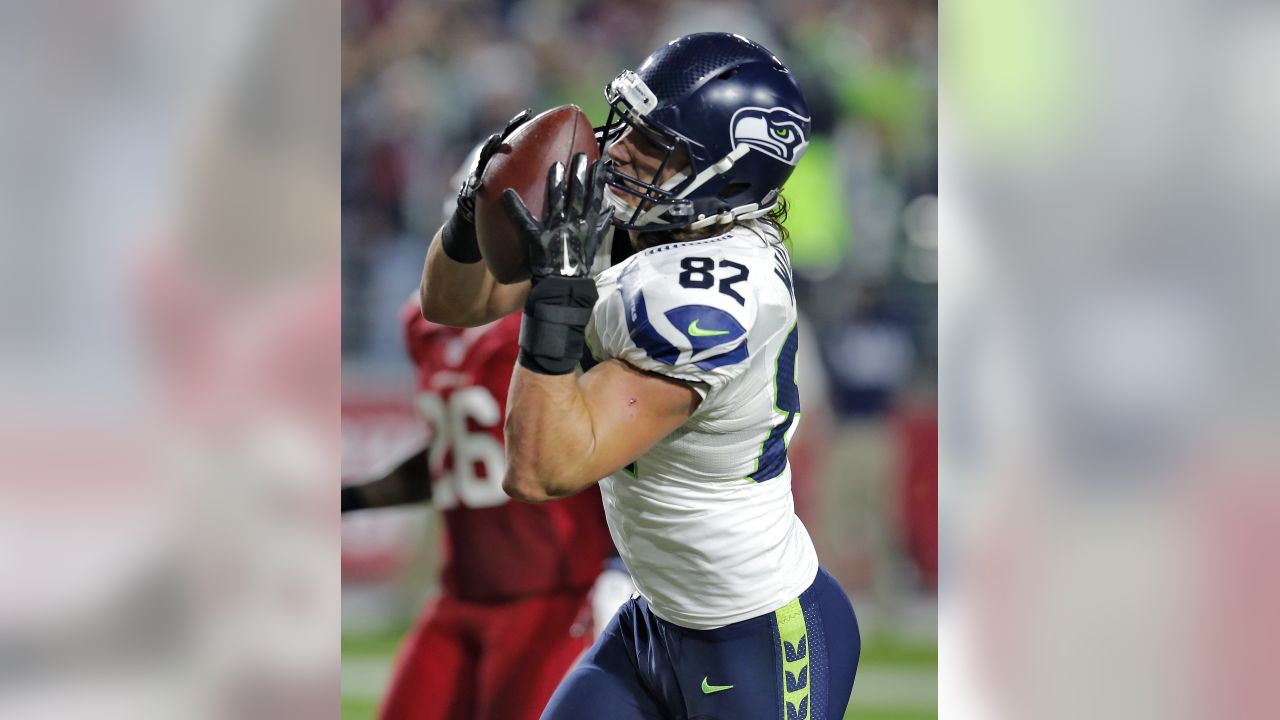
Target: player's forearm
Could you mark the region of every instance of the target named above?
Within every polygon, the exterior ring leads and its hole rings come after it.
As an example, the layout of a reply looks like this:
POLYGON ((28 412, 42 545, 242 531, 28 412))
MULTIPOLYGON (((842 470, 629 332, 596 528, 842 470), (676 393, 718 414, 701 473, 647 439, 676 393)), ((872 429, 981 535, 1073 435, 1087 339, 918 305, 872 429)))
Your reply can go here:
POLYGON ((420 301, 423 317, 433 322, 458 327, 470 327, 485 324, 497 317, 489 317, 489 299, 494 289, 495 282, 483 262, 467 263, 455 261, 443 251, 439 231, 427 254, 420 286, 420 301))
POLYGON ((525 502, 545 502, 576 493, 597 482, 600 476, 592 469, 596 442, 591 414, 574 375, 545 375, 518 366, 513 375, 508 401, 505 434, 507 463, 503 486, 508 495, 525 502))
POLYGON ((426 447, 410 456, 382 477, 359 485, 348 486, 343 489, 343 512, 354 510, 379 508, 430 501, 432 495, 426 447))

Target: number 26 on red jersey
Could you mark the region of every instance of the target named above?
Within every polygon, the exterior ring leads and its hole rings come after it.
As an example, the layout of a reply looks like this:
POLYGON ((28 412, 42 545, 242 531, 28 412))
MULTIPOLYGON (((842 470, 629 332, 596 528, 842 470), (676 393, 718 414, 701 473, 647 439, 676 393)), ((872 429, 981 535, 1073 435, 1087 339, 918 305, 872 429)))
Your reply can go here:
POLYGON ((506 503, 509 499, 501 487, 505 467, 505 453, 502 444, 491 432, 502 422, 501 407, 487 388, 474 386, 457 389, 446 397, 433 393, 422 393, 417 396, 417 409, 434 430, 428 456, 433 475, 433 504, 444 511, 461 505, 470 508, 494 507, 506 503), (452 454, 452 462, 448 471, 444 471, 446 456, 452 454), (468 420, 479 428, 474 431, 470 431, 468 420))

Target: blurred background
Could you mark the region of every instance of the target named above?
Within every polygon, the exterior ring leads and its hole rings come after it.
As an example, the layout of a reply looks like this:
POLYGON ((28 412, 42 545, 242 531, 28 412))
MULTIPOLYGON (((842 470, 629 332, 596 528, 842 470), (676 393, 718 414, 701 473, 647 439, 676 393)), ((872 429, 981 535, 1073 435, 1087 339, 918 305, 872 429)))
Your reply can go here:
POLYGON ((339 389, 338 3, 325 0, 234 0, 212 3, 154 0, 63 0, 47 3, 5 3, 0 12, 0 642, 0 718, 318 718, 338 716, 340 594, 338 561, 339 389))
POLYGON ((1280 7, 1274 2, 957 0, 942 7, 942 273, 941 520, 943 543, 941 705, 949 718, 1275 718, 1275 649, 1280 641, 1280 572, 1274 558, 1280 527, 1277 269, 1280 232, 1280 7))
MULTIPOLYGON (((659 45, 690 32, 717 30, 741 33, 772 49, 796 73, 813 112, 814 139, 787 188, 802 339, 800 380, 803 418, 790 452, 798 512, 814 537, 821 559, 851 594, 861 622, 864 650, 849 717, 899 719, 937 716, 937 379, 938 375, 937 18, 936 3, 907 0, 657 2, 550 0, 344 0, 342 34, 342 255, 343 467, 349 478, 370 473, 423 435, 411 408, 412 374, 402 343, 399 309, 417 287, 427 245, 440 223, 452 176, 472 147, 522 109, 578 103, 595 125, 605 122, 604 85, 623 68, 634 68, 659 45)), ((343 717, 370 718, 387 683, 394 648, 425 600, 435 591, 439 538, 435 512, 428 507, 357 514, 343 521, 343 717)))

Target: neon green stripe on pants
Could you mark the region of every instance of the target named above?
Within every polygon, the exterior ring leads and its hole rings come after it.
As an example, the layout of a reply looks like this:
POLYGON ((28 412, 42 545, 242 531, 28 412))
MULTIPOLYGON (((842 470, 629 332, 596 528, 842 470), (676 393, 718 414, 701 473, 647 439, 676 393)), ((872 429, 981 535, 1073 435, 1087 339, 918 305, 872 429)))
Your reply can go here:
POLYGON ((807 630, 804 615, 799 599, 795 599, 775 612, 780 637, 783 674, 784 705, 782 720, 790 718, 808 718, 810 690, 807 630))

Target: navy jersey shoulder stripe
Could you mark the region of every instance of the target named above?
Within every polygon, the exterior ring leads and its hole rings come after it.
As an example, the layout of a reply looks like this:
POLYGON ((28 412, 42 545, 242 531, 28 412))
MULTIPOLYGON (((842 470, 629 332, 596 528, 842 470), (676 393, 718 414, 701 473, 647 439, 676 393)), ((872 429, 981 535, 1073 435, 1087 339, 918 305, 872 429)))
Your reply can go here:
POLYGON ((618 285, 623 301, 625 318, 629 334, 633 342, 651 358, 668 365, 674 365, 680 353, 650 322, 647 305, 643 292, 633 277, 639 266, 634 263, 623 271, 619 278, 618 285))
MULTIPOLYGON (((681 333, 691 352, 690 358, 695 366, 708 371, 746 361, 749 355, 746 340, 747 328, 730 312, 710 305, 687 304, 664 311, 662 316, 681 333)), ((674 366, 679 362, 682 350, 651 323, 646 296, 636 277, 639 272, 638 266, 633 265, 622 272, 617 283, 623 300, 623 309, 628 332, 633 343, 655 361, 674 366)))
POLYGON ((749 477, 757 482, 763 482, 774 478, 781 474, 787 465, 787 455, 786 436, 800 411, 798 387, 795 382, 795 360, 798 349, 798 326, 793 326, 778 355, 775 378, 775 409, 784 415, 783 421, 772 428, 762 445, 756 469, 749 477))
POLYGON ((775 273, 783 283, 792 299, 793 303, 795 299, 794 286, 790 264, 784 250, 780 247, 775 247, 774 260, 775 258, 775 273))

